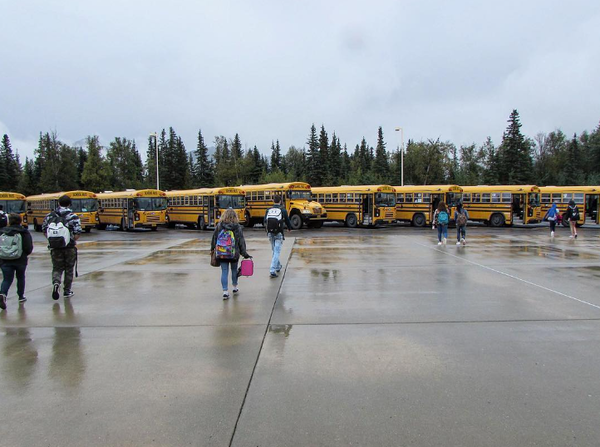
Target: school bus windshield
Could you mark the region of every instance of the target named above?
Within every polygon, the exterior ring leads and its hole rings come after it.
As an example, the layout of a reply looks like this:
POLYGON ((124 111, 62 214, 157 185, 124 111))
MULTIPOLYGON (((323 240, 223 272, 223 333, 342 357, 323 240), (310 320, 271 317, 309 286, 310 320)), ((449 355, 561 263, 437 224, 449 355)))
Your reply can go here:
POLYGON ((5 212, 9 214, 12 213, 17 213, 17 214, 26 212, 26 202, 21 200, 0 200, 0 205, 2 205, 5 212))
POLYGON ((230 208, 235 209, 243 209, 245 206, 245 197, 240 195, 218 195, 216 198, 216 204, 217 208, 224 209, 230 208))
POLYGON ((383 206, 390 207, 395 206, 396 202, 396 195, 393 193, 377 193, 375 196, 375 202, 377 206, 383 206))
POLYGON ((98 210, 98 203, 97 199, 73 199, 70 207, 72 211, 76 213, 81 212, 93 212, 98 210))
POLYGON ((540 206, 540 201, 539 194, 537 193, 529 193, 528 197, 529 201, 529 205, 535 207, 540 206))
POLYGON ((312 196, 311 191, 303 191, 292 190, 288 191, 288 197, 292 200, 311 200, 312 196))
POLYGON ((155 211, 162 210, 166 209, 167 205, 167 198, 134 198, 134 205, 135 209, 142 211, 155 211))
POLYGON ((447 201, 448 201, 447 205, 453 207, 457 205, 457 203, 461 201, 462 197, 462 193, 448 193, 447 196, 447 201))

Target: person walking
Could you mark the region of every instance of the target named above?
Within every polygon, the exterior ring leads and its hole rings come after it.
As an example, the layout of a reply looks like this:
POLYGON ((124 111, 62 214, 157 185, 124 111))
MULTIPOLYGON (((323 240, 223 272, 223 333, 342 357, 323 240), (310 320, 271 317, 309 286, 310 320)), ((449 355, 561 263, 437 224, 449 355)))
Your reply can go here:
POLYGON ((5 227, 10 224, 8 222, 8 217, 6 213, 3 208, 3 205, 0 205, 0 229, 5 227))
POLYGON ((548 210, 543 219, 548 221, 550 225, 550 237, 554 237, 555 233, 556 223, 558 218, 559 212, 556 203, 552 203, 551 207, 548 210))
POLYGON ((273 198, 274 205, 265 212, 264 223, 272 249, 272 258, 270 268, 270 277, 275 279, 282 268, 280 261, 280 255, 284 239, 284 225, 290 232, 292 227, 287 211, 283 205, 281 196, 275 195, 273 198))
POLYGON ((58 200, 59 206, 45 217, 42 226, 42 230, 48 241, 51 254, 52 264, 52 299, 57 300, 60 298, 59 291, 64 272, 64 298, 69 298, 74 296, 72 285, 77 259, 77 253, 76 242, 79 238, 82 231, 80 219, 69 207, 71 206, 71 198, 63 194, 58 200))
POLYGON ((579 210, 576 204, 575 204, 574 200, 570 200, 568 206, 565 217, 569 223, 571 233, 570 238, 577 238, 577 228, 576 224, 580 217, 579 214, 579 210))
POLYGON ((457 207, 454 214, 454 219, 456 223, 457 235, 457 241, 456 245, 466 245, 466 228, 469 216, 468 212, 463 206, 462 202, 458 202, 457 207))
POLYGON ((434 214, 434 227, 437 227, 438 233, 438 245, 446 244, 447 240, 447 232, 449 220, 449 216, 448 211, 446 205, 444 201, 440 201, 436 210, 434 214))
POLYGON ((221 217, 219 222, 216 226, 212 237, 211 246, 211 257, 213 252, 220 263, 221 271, 221 281, 223 293, 223 300, 229 300, 228 281, 229 270, 231 269, 232 290, 233 294, 239 293, 238 282, 238 263, 240 255, 246 259, 251 257, 246 250, 246 245, 242 229, 237 214, 232 208, 228 208, 221 217))
POLYGON ((0 289, 0 309, 6 309, 6 301, 8 292, 16 274, 17 282, 17 292, 19 304, 27 300, 25 296, 25 273, 28 262, 28 256, 33 252, 33 243, 31 235, 27 229, 21 225, 22 219, 20 215, 15 213, 11 213, 8 218, 8 225, 0 230, 0 266, 3 275, 3 279, 0 289))

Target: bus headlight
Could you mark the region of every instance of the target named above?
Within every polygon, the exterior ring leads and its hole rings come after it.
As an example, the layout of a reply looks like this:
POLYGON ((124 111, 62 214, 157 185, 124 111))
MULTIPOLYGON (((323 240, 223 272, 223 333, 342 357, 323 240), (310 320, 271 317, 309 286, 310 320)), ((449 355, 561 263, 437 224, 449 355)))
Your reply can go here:
POLYGON ((137 213, 134 214, 134 219, 135 221, 139 221, 140 219, 140 215, 137 213))
POLYGON ((378 208, 376 208, 375 213, 375 217, 379 217, 380 215, 380 209, 378 208))
POLYGON ((303 209, 302 212, 304 214, 311 214, 311 211, 308 209, 303 209))

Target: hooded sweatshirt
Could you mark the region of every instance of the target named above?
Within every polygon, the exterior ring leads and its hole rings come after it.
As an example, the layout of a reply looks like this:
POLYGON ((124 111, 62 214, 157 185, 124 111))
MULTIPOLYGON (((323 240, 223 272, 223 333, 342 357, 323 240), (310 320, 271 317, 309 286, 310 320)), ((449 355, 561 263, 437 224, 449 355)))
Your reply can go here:
POLYGON ((0 260, 0 265, 27 265, 28 261, 28 256, 32 253, 33 249, 33 245, 32 238, 30 233, 27 229, 20 225, 16 226, 10 226, 0 229, 0 233, 5 233, 12 236, 20 232, 22 240, 22 245, 23 253, 20 258, 16 259, 8 260, 0 260))
POLYGON ((557 215, 558 211, 557 206, 554 202, 551 207, 547 212, 545 217, 549 220, 556 220, 557 215))
MULTIPOLYGON (((249 257, 249 256, 246 250, 246 245, 241 226, 239 224, 225 223, 218 223, 213 234, 211 244, 211 251, 215 250, 216 246, 217 238, 219 234, 222 229, 229 230, 233 231, 236 246, 235 249, 235 257, 231 262, 236 262, 239 260, 240 254, 245 258, 249 257)), ((221 260, 221 262, 228 262, 228 260, 221 260)))

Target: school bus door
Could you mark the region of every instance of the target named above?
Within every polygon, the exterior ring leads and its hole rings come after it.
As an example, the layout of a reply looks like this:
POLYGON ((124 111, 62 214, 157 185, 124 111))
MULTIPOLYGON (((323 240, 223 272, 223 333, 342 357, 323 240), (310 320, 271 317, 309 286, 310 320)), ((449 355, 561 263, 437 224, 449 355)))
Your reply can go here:
POLYGON ((133 228, 134 216, 135 211, 134 208, 134 199, 127 199, 126 205, 127 204, 125 223, 124 221, 124 229, 128 229, 133 228))
POLYGON ((216 208, 215 204, 216 196, 205 196, 204 199, 205 199, 205 203, 208 207, 208 220, 209 218, 208 226, 212 227, 216 225, 216 208))
POLYGON ((373 209, 373 194, 362 194, 362 225, 372 225, 373 223, 374 210, 373 209))

